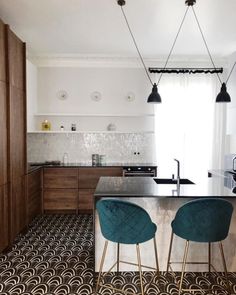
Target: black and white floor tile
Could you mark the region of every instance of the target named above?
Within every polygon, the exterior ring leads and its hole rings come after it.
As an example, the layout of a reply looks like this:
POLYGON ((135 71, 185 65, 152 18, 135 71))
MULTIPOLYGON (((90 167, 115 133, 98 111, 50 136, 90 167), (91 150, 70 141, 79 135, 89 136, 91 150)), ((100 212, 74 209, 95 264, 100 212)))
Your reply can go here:
POLYGON ((12 294, 16 295, 21 294, 27 295, 31 294, 35 295, 48 294, 46 295, 57 294, 61 295, 68 294, 82 294, 86 295, 92 293, 93 267, 93 248, 92 215, 83 215, 79 216, 73 215, 45 215, 35 219, 26 234, 18 236, 12 249, 9 253, 0 256, 0 294, 5 295, 12 294))
MULTIPOLYGON (((74 294, 86 295, 93 294, 93 265, 94 261, 93 252, 93 221, 91 215, 46 215, 37 217, 31 224, 27 232, 18 236, 11 250, 7 253, 0 255, 0 295, 76 295, 74 294)), ((151 285, 149 283, 152 276, 151 272, 144 272, 144 284, 148 295, 160 294, 161 295, 178 295, 178 289, 173 274, 162 273, 160 277, 155 277, 151 285)), ((212 288, 213 292, 207 292, 204 294, 227 294, 222 287, 223 282, 221 276, 211 275, 211 277, 206 273, 188 273, 184 280, 184 288, 194 288, 200 284, 203 287, 212 288), (222 290, 215 291, 220 287, 222 290)), ((139 277, 138 273, 132 272, 125 272, 118 275, 114 273, 106 278, 106 283, 110 284, 118 288, 136 293, 140 292, 139 287, 139 277)), ((236 294, 236 273, 230 273, 229 276, 231 286, 232 294, 236 294)), ((99 295, 117 295, 123 293, 115 293, 108 289, 100 288, 99 295)), ((184 294, 190 294, 188 291, 184 294)))

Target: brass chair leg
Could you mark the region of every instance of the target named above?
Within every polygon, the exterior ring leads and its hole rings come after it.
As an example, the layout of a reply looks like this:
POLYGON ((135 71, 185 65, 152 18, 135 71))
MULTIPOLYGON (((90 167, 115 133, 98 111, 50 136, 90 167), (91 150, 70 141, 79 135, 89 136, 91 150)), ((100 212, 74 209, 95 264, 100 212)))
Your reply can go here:
POLYGON ((119 272, 119 268, 120 254, 120 245, 121 244, 117 243, 117 275, 119 272))
POLYGON ((179 288, 179 290, 178 294, 180 295, 182 291, 182 286, 183 280, 185 269, 187 258, 189 245, 189 241, 187 240, 185 245, 185 249, 184 254, 182 266, 181 277, 179 288))
POLYGON ((142 275, 141 260, 140 249, 139 244, 136 244, 137 257, 138 265, 139 272, 140 278, 141 290, 141 294, 144 295, 143 283, 142 279, 142 275))
POLYGON ((96 286, 95 293, 96 295, 99 287, 99 286, 102 272, 105 259, 107 249, 108 243, 108 241, 105 241, 104 248, 103 247, 103 252, 99 268, 99 274, 96 286))
POLYGON ((172 249, 173 239, 174 234, 172 230, 171 236, 169 248, 169 250, 167 262, 167 273, 169 271, 170 261, 172 249))
POLYGON ((223 266, 224 267, 225 277, 227 286, 227 290, 229 294, 231 294, 231 290, 229 282, 227 268, 225 259, 223 247, 222 242, 219 242, 219 246, 221 254, 223 266))
POLYGON ((208 270, 210 274, 211 271, 211 244, 209 241, 208 246, 208 270))
POLYGON ((158 258, 157 249, 156 238, 155 237, 153 238, 154 244, 154 249, 155 255, 156 265, 157 275, 159 275, 159 269, 158 258))

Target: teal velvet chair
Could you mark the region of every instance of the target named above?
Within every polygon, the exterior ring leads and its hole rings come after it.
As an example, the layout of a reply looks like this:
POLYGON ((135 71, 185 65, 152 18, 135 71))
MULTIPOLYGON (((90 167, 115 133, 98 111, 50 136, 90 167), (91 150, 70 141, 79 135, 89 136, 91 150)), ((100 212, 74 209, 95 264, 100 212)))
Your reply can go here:
POLYGON ((140 280, 141 294, 144 295, 144 290, 142 278, 142 267, 154 270, 158 273, 159 272, 157 250, 155 236, 157 228, 155 224, 152 221, 148 213, 141 207, 133 203, 116 199, 104 199, 97 202, 96 207, 98 214, 102 234, 106 241, 104 247, 100 265, 98 278, 95 291, 97 295, 98 286, 116 290, 114 288, 105 284, 101 285, 102 272, 108 245, 108 241, 110 241, 117 244, 117 259, 111 270, 117 265, 117 274, 119 271, 119 264, 124 263, 131 264, 128 262, 120 261, 120 244, 131 244, 136 245, 137 259, 137 263, 130 263, 138 266, 140 280), (147 241, 153 239, 154 245, 154 252, 156 264, 156 268, 146 266, 142 266, 139 244, 147 241))
MULTIPOLYGON (((170 262, 174 234, 186 240, 184 255, 182 265, 182 269, 179 287, 179 294, 183 291, 190 291, 190 289, 183 289, 182 287, 189 246, 190 241, 202 243, 208 243, 208 262, 204 262, 203 264, 208 264, 209 273, 213 267, 211 261, 211 243, 218 242, 224 268, 227 289, 230 293, 230 287, 227 274, 227 269, 223 249, 222 241, 227 237, 230 225, 233 208, 232 204, 224 199, 216 198, 203 198, 188 202, 179 208, 174 219, 171 224, 172 228, 172 233, 170 243, 167 267, 167 273, 173 264, 177 262, 170 262)), ((187 262, 190 264, 202 264, 198 262, 187 262)))

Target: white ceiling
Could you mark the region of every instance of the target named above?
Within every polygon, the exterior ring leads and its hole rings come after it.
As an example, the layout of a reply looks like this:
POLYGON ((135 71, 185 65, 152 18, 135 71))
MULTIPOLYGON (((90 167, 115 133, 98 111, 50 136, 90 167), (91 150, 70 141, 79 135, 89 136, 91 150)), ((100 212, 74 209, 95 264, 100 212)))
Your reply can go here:
MULTIPOLYGON (((106 56, 114 55, 123 56, 137 56, 135 49, 116 0, 0 0, 0 16, 4 22, 9 24, 13 30, 26 42, 29 50, 36 55, 59 54, 101 55, 106 56)), ((125 12, 142 53, 146 57, 154 57, 167 56, 186 8, 184 0, 126 0, 125 12)), ((194 6, 211 52, 218 57, 224 57, 236 51, 236 0, 197 0, 197 4, 194 6)), ((190 10, 173 54, 180 55, 207 55, 206 51, 192 13, 190 10)))

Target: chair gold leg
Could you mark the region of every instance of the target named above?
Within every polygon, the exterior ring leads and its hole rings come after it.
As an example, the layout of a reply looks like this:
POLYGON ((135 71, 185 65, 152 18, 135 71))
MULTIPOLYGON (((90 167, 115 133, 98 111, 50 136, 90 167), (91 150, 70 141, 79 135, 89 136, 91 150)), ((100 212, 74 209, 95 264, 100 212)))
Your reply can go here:
POLYGON ((221 254, 223 266, 224 267, 225 277, 227 286, 227 290, 230 295, 231 293, 231 291, 229 282, 227 268, 225 259, 223 247, 222 242, 219 242, 219 246, 221 254))
POLYGON ((211 244, 209 241, 208 246, 208 270, 210 274, 211 271, 211 244))
POLYGON ((139 272, 140 278, 141 290, 141 294, 144 295, 143 283, 142 279, 142 275, 141 260, 140 249, 139 244, 136 244, 137 257, 138 265, 139 272))
POLYGON ((173 239, 174 234, 172 230, 171 236, 169 248, 169 250, 167 262, 167 273, 169 270, 170 263, 171 253, 172 249, 173 239))
POLYGON ((120 245, 121 244, 117 243, 117 275, 119 272, 119 268, 120 254, 120 245))
POLYGON ((99 287, 101 276, 104 263, 107 249, 108 245, 108 241, 105 241, 105 246, 104 244, 103 252, 99 268, 99 274, 96 286, 95 293, 96 295, 99 287))
POLYGON ((154 236, 153 240, 154 244, 154 249, 155 255, 156 265, 157 275, 159 275, 159 268, 158 259, 157 248, 156 239, 154 236))
POLYGON ((178 294, 180 295, 182 291, 182 286, 183 280, 185 269, 187 258, 189 245, 189 241, 187 240, 185 245, 185 249, 184 254, 182 266, 181 277, 179 288, 179 290, 178 294))

